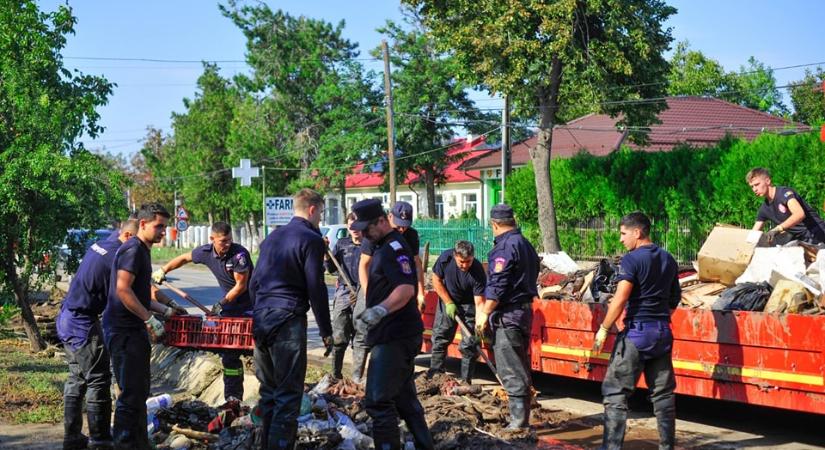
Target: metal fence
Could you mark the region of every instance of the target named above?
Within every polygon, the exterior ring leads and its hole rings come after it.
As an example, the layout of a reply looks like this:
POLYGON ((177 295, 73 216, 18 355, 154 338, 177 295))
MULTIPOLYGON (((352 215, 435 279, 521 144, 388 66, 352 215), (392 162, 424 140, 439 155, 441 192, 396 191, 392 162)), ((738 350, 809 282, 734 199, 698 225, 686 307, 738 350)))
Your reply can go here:
MULTIPOLYGON (((563 250, 574 259, 583 260, 607 258, 623 254, 625 250, 619 239, 619 219, 593 218, 573 223, 560 223, 558 227, 560 242, 563 250)), ((444 250, 452 248, 456 240, 467 240, 474 243, 477 257, 484 259, 493 245, 493 237, 491 229, 482 225, 478 220, 453 220, 446 223, 436 220, 418 219, 413 225, 419 233, 422 245, 430 241, 430 255, 437 255, 444 250)), ((651 235, 653 242, 670 252, 680 264, 688 264, 696 259, 698 251, 704 241, 709 230, 686 219, 674 220, 652 218, 652 228, 651 235)), ((540 242, 540 234, 537 226, 525 224, 522 232, 537 246, 540 242)))

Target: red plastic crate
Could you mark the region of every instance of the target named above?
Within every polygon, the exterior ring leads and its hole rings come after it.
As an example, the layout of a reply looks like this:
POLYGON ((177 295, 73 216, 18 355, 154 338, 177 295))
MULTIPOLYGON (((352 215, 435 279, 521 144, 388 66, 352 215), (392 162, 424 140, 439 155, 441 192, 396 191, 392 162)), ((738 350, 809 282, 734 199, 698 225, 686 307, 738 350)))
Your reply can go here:
POLYGON ((201 316, 173 316, 165 323, 166 345, 189 348, 204 349, 224 349, 253 350, 254 346, 252 331, 252 318, 226 318, 210 316, 205 318, 201 316))

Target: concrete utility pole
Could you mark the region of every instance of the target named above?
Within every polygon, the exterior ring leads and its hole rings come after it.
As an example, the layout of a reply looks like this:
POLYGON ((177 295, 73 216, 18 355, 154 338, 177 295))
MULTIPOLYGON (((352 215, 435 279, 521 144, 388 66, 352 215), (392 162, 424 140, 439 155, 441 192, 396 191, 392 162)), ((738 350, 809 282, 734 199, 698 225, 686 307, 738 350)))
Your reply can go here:
POLYGON ((510 106, 509 95, 504 95, 504 107, 502 111, 502 124, 501 131, 502 135, 501 154, 501 199, 500 203, 504 203, 505 199, 505 181, 511 170, 511 148, 510 125, 510 106))
POLYGON ((389 55, 388 46, 386 40, 382 40, 382 48, 384 64, 384 77, 386 104, 388 144, 388 151, 389 171, 390 207, 394 206, 396 199, 396 178, 395 155, 395 142, 392 93, 389 55))

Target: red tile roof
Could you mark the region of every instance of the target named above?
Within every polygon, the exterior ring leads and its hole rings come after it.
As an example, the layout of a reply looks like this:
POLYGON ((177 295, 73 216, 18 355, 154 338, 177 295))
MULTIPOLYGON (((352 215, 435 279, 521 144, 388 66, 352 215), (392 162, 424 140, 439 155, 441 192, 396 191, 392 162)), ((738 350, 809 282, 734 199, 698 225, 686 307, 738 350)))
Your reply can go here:
MULTIPOLYGON (((624 143, 631 148, 646 151, 668 151, 680 144, 686 143, 697 147, 712 146, 728 133, 750 141, 765 131, 779 131, 789 128, 808 130, 807 126, 787 121, 779 117, 717 99, 687 96, 666 98, 668 108, 658 114, 661 124, 650 125, 649 143, 642 148, 626 140, 626 133, 616 129, 615 124, 621 117, 613 118, 603 114, 593 114, 582 117, 554 129, 551 154, 553 158, 569 158, 581 151, 586 151, 596 156, 602 156, 616 150, 624 143)), ((528 151, 536 145, 537 137, 535 136, 512 146, 512 166, 525 165, 530 159, 528 151)), ((500 148, 466 162, 464 168, 480 169, 500 167, 500 148)))
MULTIPOLYGON (((459 168, 464 162, 472 158, 476 158, 490 151, 486 149, 477 149, 484 146, 485 140, 484 136, 473 137, 468 143, 468 138, 459 138, 454 140, 453 145, 447 152, 448 157, 455 157, 455 160, 448 165, 445 170, 446 183, 454 183, 476 181, 480 175, 478 170, 470 170, 466 172, 459 168)), ((384 180, 382 173, 363 173, 364 163, 359 163, 353 170, 352 174, 347 176, 346 183, 346 188, 363 188, 378 187, 383 184, 384 180)), ((407 185, 421 182, 418 172, 409 171, 403 184, 407 185)))

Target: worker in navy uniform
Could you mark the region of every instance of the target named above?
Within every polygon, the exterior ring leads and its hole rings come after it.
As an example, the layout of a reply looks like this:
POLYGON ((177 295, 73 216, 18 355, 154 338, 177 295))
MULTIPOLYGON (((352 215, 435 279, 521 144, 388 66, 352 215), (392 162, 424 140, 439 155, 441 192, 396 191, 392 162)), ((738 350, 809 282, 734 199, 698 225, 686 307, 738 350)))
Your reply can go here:
MULTIPOLYGON (((432 340, 433 344, 430 363, 430 371, 442 371, 447 348, 454 339, 458 324, 456 318, 460 318, 470 331, 474 329, 476 308, 482 307, 485 301, 484 293, 487 279, 482 265, 474 256, 474 245, 468 241, 461 240, 456 243, 453 249, 448 249, 441 254, 433 266, 432 285, 440 300, 438 304, 432 330, 432 340)), ((460 350, 462 355, 460 377, 464 382, 471 383, 474 372, 475 361, 478 356, 478 342, 475 336, 462 332, 460 350)))
MULTIPOLYGON (((425 296, 423 263, 419 254, 420 240, 419 235, 416 229, 411 227, 413 216, 413 209, 411 203, 400 201, 395 203, 388 217, 391 227, 400 233, 412 251, 414 263, 417 275, 417 303, 419 308, 423 313, 424 307, 424 298, 425 296)), ((366 239, 361 249, 361 257, 359 265, 359 279, 360 285, 365 293, 368 283, 368 273, 371 261, 374 251, 374 244, 366 239)))
MULTIPOLYGON (((189 263, 205 264, 214 276, 224 293, 223 297, 212 307, 212 313, 225 317, 242 317, 251 315, 252 303, 248 291, 248 284, 253 268, 249 251, 239 244, 233 243, 231 226, 224 222, 215 222, 211 228, 210 243, 178 256, 156 270, 152 275, 153 281, 159 284, 166 280, 165 274, 189 263)), ((241 352, 237 350, 222 350, 221 355, 223 369, 224 397, 227 401, 233 398, 243 400, 244 390, 243 386, 244 378, 243 366, 240 358, 241 352)))
POLYGON ((491 211, 491 221, 495 245, 488 255, 488 277, 485 292, 486 300, 483 307, 477 309, 476 320, 477 334, 483 335, 491 324, 494 343, 494 350, 498 372, 508 396, 511 421, 506 429, 515 430, 528 427, 531 403, 531 368, 528 354, 532 321, 532 300, 537 297, 537 279, 539 271, 539 259, 535 249, 522 234, 516 223, 512 208, 504 203, 493 207, 491 211))
POLYGON ((373 421, 372 431, 376 450, 401 449, 401 443, 398 423, 399 417, 404 420, 413 437, 416 448, 427 449, 435 448, 425 419, 423 408, 418 399, 413 376, 415 358, 422 345, 423 323, 415 301, 417 280, 412 251, 399 232, 393 229, 379 200, 371 199, 358 202, 351 208, 357 217, 351 228, 362 232, 374 245, 374 251, 368 274, 368 287, 366 293, 366 308, 357 318, 359 325, 368 330, 367 342, 371 349, 366 385, 365 406, 367 412, 373 421))
POLYGON ((318 192, 304 188, 294 196, 294 216, 288 224, 278 228, 268 235, 261 245, 258 265, 251 278, 250 292, 254 300, 253 324, 254 350, 257 377, 260 382, 260 405, 263 418, 263 449, 291 449, 296 439, 298 417, 302 398, 307 365, 307 311, 312 308, 321 338, 328 347, 332 344, 327 288, 325 284, 323 263, 326 245, 318 227, 324 211, 324 199, 318 192))
POLYGON ((675 441, 675 407, 674 392, 676 385, 671 357, 673 339, 670 324, 670 315, 681 299, 677 263, 671 255, 650 241, 650 220, 641 212, 634 212, 624 217, 620 223, 620 240, 629 252, 621 260, 617 288, 594 340, 594 352, 600 352, 611 328, 625 310, 624 328, 617 337, 602 386, 605 409, 605 420, 602 449, 621 449, 625 435, 628 397, 632 394, 640 376, 644 373, 657 422, 660 439, 659 449, 673 449, 675 441))
POLYGON ((767 232, 768 241, 773 244, 785 244, 792 240, 797 240, 812 244, 825 244, 825 224, 816 211, 792 188, 783 186, 773 186, 770 173, 767 169, 759 167, 751 170, 747 174, 746 179, 753 192, 764 200, 758 211, 756 221, 752 229, 761 231, 766 220, 772 222, 775 226, 767 232))
POLYGON ((147 414, 145 403, 150 393, 150 335, 155 340, 162 339, 164 332, 163 324, 151 311, 162 313, 167 317, 179 313, 175 308, 164 305, 172 302, 151 283, 151 246, 163 240, 170 214, 159 202, 142 205, 137 214, 138 228, 137 235, 124 242, 117 251, 112 264, 110 284, 106 308, 103 315, 104 340, 111 357, 113 370, 120 392, 116 402, 112 432, 116 449, 151 449, 146 430, 147 414))
MULTIPOLYGON (((367 353, 366 336, 359 328, 355 328, 353 312, 357 299, 358 279, 358 269, 360 258, 360 247, 362 243, 362 232, 349 228, 349 236, 338 239, 331 253, 345 273, 338 273, 338 280, 334 296, 332 327, 333 345, 333 376, 339 379, 343 378, 342 369, 346 349, 352 339, 353 343, 353 357, 354 365, 352 379, 358 383, 362 383, 365 358, 367 353), (350 289, 348 282, 353 284, 354 291, 350 289)), ((326 268, 331 273, 337 273, 337 268, 333 261, 326 258, 326 268)), ((349 213, 346 220, 348 227, 355 221, 355 214, 349 213)))
POLYGON ((98 317, 106 307, 112 264, 117 248, 137 233, 137 220, 124 221, 119 232, 111 233, 118 238, 96 241, 86 252, 72 280, 67 294, 62 303, 56 322, 57 333, 63 344, 69 369, 69 375, 64 385, 64 432, 63 449, 100 448, 111 448, 113 444, 110 430, 111 416, 111 396, 110 392, 111 376, 109 354, 104 345, 102 331, 98 317), (85 394, 89 438, 82 434, 82 411, 85 394))

